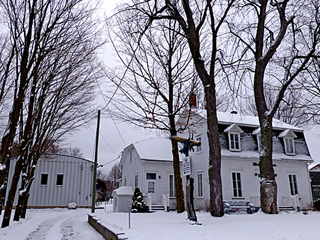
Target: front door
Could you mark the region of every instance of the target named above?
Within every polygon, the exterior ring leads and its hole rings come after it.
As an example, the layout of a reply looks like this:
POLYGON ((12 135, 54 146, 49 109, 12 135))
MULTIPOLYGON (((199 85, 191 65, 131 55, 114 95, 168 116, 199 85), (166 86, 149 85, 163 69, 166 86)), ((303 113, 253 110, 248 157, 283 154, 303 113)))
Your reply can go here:
POLYGON ((155 173, 146 173, 147 187, 147 193, 150 194, 151 199, 152 203, 153 204, 157 204, 158 199, 157 194, 157 174, 155 173))

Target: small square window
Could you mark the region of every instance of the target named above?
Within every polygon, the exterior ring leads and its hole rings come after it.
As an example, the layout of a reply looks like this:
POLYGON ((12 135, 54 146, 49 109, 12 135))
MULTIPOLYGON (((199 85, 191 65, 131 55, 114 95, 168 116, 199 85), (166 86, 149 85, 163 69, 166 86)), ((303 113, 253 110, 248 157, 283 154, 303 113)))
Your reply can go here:
POLYGON ((147 173, 146 175, 146 179, 152 180, 156 180, 156 173, 147 173))
POLYGON ((57 174, 56 185, 58 186, 62 186, 63 184, 63 176, 65 175, 61 174, 57 174))
POLYGON ((43 185, 47 185, 48 183, 48 174, 41 174, 41 183, 39 184, 43 185))

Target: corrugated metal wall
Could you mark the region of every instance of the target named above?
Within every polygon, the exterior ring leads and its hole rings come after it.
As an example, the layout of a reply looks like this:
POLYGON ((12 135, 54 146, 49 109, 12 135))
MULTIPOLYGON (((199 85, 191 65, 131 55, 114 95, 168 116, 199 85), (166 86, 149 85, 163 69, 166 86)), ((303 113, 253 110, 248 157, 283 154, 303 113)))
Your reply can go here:
MULTIPOLYGON (((91 207, 92 199, 93 163, 85 159, 63 155, 53 155, 46 155, 40 158, 36 168, 34 181, 30 191, 30 195, 28 203, 28 207, 66 207, 69 202, 76 202, 78 206, 91 207), (48 178, 47 185, 41 185, 41 174, 48 174, 48 178), (58 174, 63 174, 63 184, 60 186, 56 184, 58 174)), ((10 164, 9 177, 7 192, 8 193, 16 160, 12 159, 10 164)), ((18 198, 18 192, 16 193, 15 206, 18 198)))

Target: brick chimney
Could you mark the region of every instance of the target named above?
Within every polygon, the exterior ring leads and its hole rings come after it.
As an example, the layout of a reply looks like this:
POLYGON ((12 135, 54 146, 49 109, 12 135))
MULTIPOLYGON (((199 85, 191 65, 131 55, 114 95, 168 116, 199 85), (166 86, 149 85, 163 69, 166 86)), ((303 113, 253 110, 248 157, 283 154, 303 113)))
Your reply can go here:
POLYGON ((189 104, 190 108, 196 108, 197 106, 197 102, 196 95, 193 93, 192 92, 189 96, 189 104))

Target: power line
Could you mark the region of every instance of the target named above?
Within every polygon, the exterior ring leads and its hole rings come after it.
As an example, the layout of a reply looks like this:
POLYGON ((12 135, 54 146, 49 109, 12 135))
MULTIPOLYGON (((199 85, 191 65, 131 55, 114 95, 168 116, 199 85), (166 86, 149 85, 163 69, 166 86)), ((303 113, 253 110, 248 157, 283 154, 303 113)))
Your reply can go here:
POLYGON ((106 105, 102 108, 105 109, 105 108, 107 109, 109 114, 120 137, 124 145, 125 147, 126 145, 126 144, 122 136, 122 135, 119 130, 115 121, 109 108, 108 107, 108 106, 110 102, 107 103, 106 98, 105 100, 105 95, 103 93, 99 82, 96 79, 97 83, 100 93, 101 94, 104 101, 106 105))
POLYGON ((112 160, 111 161, 101 165, 98 166, 101 167, 102 167, 111 163, 114 162, 120 158, 121 154, 119 154, 118 157, 112 160))

